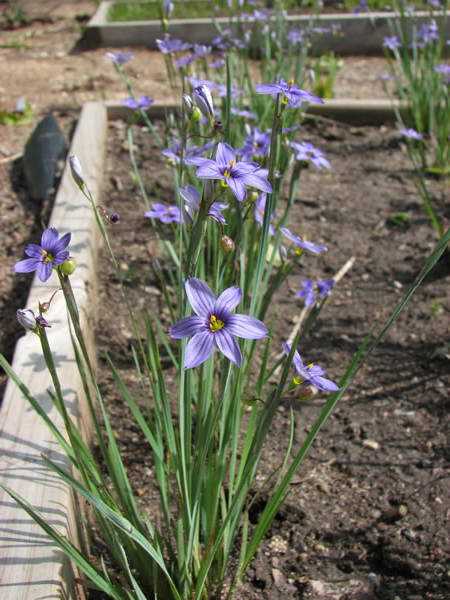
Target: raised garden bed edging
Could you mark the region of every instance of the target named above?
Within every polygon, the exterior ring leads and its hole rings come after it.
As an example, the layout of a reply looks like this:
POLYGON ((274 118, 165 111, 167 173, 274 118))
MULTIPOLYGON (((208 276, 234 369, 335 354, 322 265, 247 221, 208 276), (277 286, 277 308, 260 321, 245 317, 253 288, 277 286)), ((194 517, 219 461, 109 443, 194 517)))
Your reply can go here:
MULTIPOLYGON (((41 462, 43 453, 61 466, 66 467, 68 462, 39 416, 33 411, 13 382, 8 381, 0 413, 0 480, 30 502, 61 533, 77 542, 79 514, 75 508, 71 491, 41 462)), ((1 520, 0 563, 0 577, 2 597, 18 600, 34 600, 46 598, 63 598, 82 600, 84 596, 83 590, 76 583, 76 575, 70 562, 25 512, 4 492, 0 491, 1 520)), ((76 255, 78 267, 71 279, 80 312, 82 325, 88 346, 94 356, 94 345, 92 321, 95 312, 96 262, 99 236, 91 208, 72 180, 70 169, 66 166, 56 198, 49 225, 58 229, 61 234, 69 230, 73 233, 72 253, 76 255)), ((88 423, 82 385, 74 356, 69 332, 65 302, 62 294, 56 294, 48 315, 52 326, 48 331, 49 343, 55 354, 57 367, 71 414, 84 424, 88 423)), ((102 103, 87 103, 83 108, 73 139, 70 151, 78 156, 83 166, 86 181, 96 197, 100 191, 107 127, 107 113, 102 103)), ((12 365, 14 370, 31 392, 40 402, 54 422, 63 429, 62 420, 52 404, 46 391, 53 386, 43 360, 39 341, 36 335, 28 333, 17 342, 12 365)), ((48 300, 56 288, 56 275, 48 284, 42 284, 35 276, 26 306, 36 311, 39 301, 48 300)))
MULTIPOLYGON (((393 12, 376 12, 368 14, 323 14, 313 18, 309 15, 289 15, 285 18, 292 28, 305 28, 313 21, 315 26, 340 30, 337 35, 316 35, 312 41, 311 52, 315 54, 329 51, 333 51, 341 55, 383 55, 382 45, 384 37, 392 34, 390 22, 399 17, 393 12)), ((98 9, 87 25, 85 33, 87 44, 100 47, 143 46, 157 49, 156 40, 165 35, 159 21, 110 22, 107 18, 110 7, 114 2, 107 0, 100 3, 98 9)), ((213 20, 209 18, 185 19, 172 19, 169 23, 169 32, 173 37, 180 38, 190 43, 208 44, 218 33, 218 27, 229 28, 229 18, 221 17, 213 20)), ((421 11, 414 14, 414 20, 419 23, 429 21, 429 12, 421 11)), ((445 29, 448 38, 450 35, 450 12, 448 10, 445 29)), ((233 27, 239 27, 234 22, 233 27)))
MULTIPOLYGON (((371 125, 375 126, 389 123, 393 125, 396 121, 396 111, 399 110, 403 114, 407 111, 407 107, 400 102, 387 99, 366 99, 362 100, 344 99, 332 99, 327 101, 322 105, 308 105, 307 114, 315 115, 354 125, 371 125)), ((109 119, 123 119, 133 116, 133 110, 118 101, 106 102, 109 119)), ((151 118, 163 118, 167 113, 179 111, 179 105, 173 104, 168 105, 154 104, 147 111, 151 118)))

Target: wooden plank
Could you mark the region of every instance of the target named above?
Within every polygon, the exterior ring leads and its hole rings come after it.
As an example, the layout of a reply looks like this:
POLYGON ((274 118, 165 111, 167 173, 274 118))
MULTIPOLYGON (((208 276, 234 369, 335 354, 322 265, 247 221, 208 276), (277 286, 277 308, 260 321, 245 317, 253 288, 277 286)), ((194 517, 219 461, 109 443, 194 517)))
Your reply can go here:
MULTIPOLYGON (((26 499, 53 525, 62 533, 77 541, 76 518, 70 490, 42 464, 41 454, 45 454, 62 466, 67 466, 67 461, 45 426, 13 384, 9 382, 6 389, 0 414, 0 480, 26 499)), ((6 494, 0 490, 0 598, 15 600, 59 600, 63 597, 80 600, 84 596, 81 588, 74 583, 74 573, 69 562, 44 533, 6 494)), ((93 332, 92 321, 95 303, 95 260, 99 240, 94 218, 87 202, 72 180, 70 171, 66 166, 56 198, 50 224, 61 233, 72 231, 71 252, 79 265, 71 279, 81 313, 82 325, 88 342, 93 349, 93 332)), ((83 108, 71 147, 71 153, 75 153, 83 166, 86 181, 95 197, 99 196, 103 169, 107 123, 105 106, 100 103, 88 103, 83 108)), ((68 408, 74 417, 81 419, 85 411, 82 389, 71 346, 64 300, 60 292, 55 297, 47 317, 53 326, 48 331, 49 341, 54 353, 68 408)), ((52 385, 41 354, 38 337, 28 332, 17 344, 12 367, 22 380, 32 391, 55 423, 63 429, 61 420, 45 391, 52 385)), ((35 277, 26 306, 36 311, 38 302, 48 300, 56 287, 57 279, 54 273, 48 283, 44 285, 35 277)))
MULTIPOLYGON (((358 100, 342 98, 326 100, 324 104, 312 104, 307 106, 306 112, 313 115, 318 115, 327 118, 356 125, 380 125, 384 123, 396 123, 396 110, 400 110, 403 115, 407 110, 407 106, 402 103, 388 99, 362 99, 358 100)), ((108 101, 106 105, 109 119, 130 119, 135 111, 117 101, 108 101)), ((161 119, 170 113, 176 113, 180 111, 180 106, 175 104, 153 104, 146 111, 151 119, 161 119)))

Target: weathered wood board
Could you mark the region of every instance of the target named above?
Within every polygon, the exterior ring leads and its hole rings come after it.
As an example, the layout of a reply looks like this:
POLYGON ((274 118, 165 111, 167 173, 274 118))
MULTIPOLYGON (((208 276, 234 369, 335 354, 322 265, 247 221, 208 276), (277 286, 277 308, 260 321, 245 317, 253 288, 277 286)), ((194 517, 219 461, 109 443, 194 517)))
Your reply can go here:
MULTIPOLYGON (((42 463, 41 455, 45 454, 62 466, 67 466, 67 461, 45 425, 32 409, 11 380, 7 385, 0 413, 0 480, 26 499, 54 526, 63 534, 77 541, 76 524, 80 516, 75 514, 71 493, 42 463)), ((81 587, 76 585, 71 565, 45 534, 9 496, 0 490, 0 598, 15 600, 59 600, 63 597, 80 600, 84 596, 81 587)), ((50 224, 61 233, 72 231, 71 253, 79 264, 71 279, 75 292, 87 341, 93 348, 93 333, 92 320, 95 314, 96 256, 99 238, 94 218, 88 203, 72 180, 70 171, 66 166, 56 198, 50 224)), ((106 136, 107 112, 102 103, 89 103, 84 106, 71 146, 71 153, 75 153, 83 166, 86 181, 95 197, 99 196, 102 176, 106 136)), ((68 328, 65 304, 62 294, 57 293, 47 316, 52 326, 48 331, 48 339, 56 357, 56 363, 69 409, 72 415, 81 420, 85 411, 82 388, 73 354, 68 328)), ((39 401, 53 421, 62 427, 61 420, 46 391, 52 384, 43 360, 37 336, 28 332, 17 344, 13 362, 14 370, 39 401)), ((36 311, 38 303, 49 299, 57 284, 57 278, 55 273, 45 285, 35 277, 26 306, 36 311)))

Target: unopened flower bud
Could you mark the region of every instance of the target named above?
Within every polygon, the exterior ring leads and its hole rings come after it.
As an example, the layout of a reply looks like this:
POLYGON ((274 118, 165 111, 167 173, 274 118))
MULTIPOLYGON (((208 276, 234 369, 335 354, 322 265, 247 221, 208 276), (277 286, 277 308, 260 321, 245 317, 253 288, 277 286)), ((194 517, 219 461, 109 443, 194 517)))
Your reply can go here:
POLYGON ((46 302, 40 303, 39 301, 39 312, 42 313, 48 312, 48 311, 50 307, 50 302, 46 302))
POLYGON ((47 320, 41 315, 38 315, 36 318, 36 323, 41 327, 51 327, 47 320))
POLYGON ((120 218, 120 217, 119 213, 115 212, 113 212, 109 217, 110 222, 114 224, 119 222, 120 218))
POLYGON ((173 12, 174 8, 174 4, 173 4, 172 0, 163 0, 163 8, 164 16, 167 18, 169 18, 173 12))
POLYGON ((19 309, 16 313, 17 320, 22 327, 27 330, 31 331, 35 331, 37 326, 36 318, 33 311, 30 309, 19 309))
POLYGON ((221 238, 220 242, 222 249, 225 253, 230 253, 234 251, 235 249, 235 243, 229 236, 225 235, 224 234, 221 238))
POLYGON ((194 89, 193 95, 195 103, 202 113, 206 118, 211 119, 214 117, 214 107, 211 92, 207 85, 200 85, 194 89))
POLYGON ((60 265, 59 269, 62 274, 66 276, 72 275, 75 270, 77 265, 75 260, 71 258, 69 258, 60 265))
POLYGON ((185 111, 189 116, 193 114, 192 113, 194 109, 194 104, 192 99, 190 95, 188 94, 183 94, 182 99, 183 106, 185 111))
POLYGON ((69 155, 69 163, 71 171, 72 176, 75 182, 82 191, 85 185, 85 184, 81 165, 76 155, 69 155))
POLYGON ((202 114, 199 108, 195 106, 193 109, 191 116, 192 121, 197 122, 198 122, 201 120, 202 116, 202 114))

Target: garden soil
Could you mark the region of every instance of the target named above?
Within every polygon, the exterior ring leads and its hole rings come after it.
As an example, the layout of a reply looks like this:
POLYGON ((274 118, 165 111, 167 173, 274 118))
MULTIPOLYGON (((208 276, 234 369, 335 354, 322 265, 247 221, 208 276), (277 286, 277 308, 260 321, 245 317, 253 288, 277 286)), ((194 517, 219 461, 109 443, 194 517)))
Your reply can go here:
MULTIPOLYGON (((408 309, 364 365, 320 434, 300 472, 293 479, 289 494, 236 596, 241 600, 444 600, 450 599, 449 491, 450 471, 449 431, 450 387, 449 333, 450 313, 449 264, 443 261, 414 297, 408 309)), ((423 215, 403 141, 389 128, 356 128, 314 120, 302 130, 302 140, 309 140, 324 150, 333 165, 331 171, 304 170, 290 224, 291 230, 329 246, 329 251, 320 257, 306 256, 302 268, 297 268, 272 304, 267 321, 274 339, 273 352, 289 335, 303 306, 295 294, 304 278, 331 278, 352 255, 356 263, 333 291, 314 330, 302 342, 302 355, 326 368, 330 377, 338 380, 371 327, 380 328, 423 265, 437 239, 423 215)), ((156 257, 165 268, 151 224, 143 218, 144 207, 130 170, 124 123, 111 122, 103 209, 120 212, 120 222, 110 226, 113 246, 120 263, 125 289, 137 311, 157 312, 168 329, 170 320, 153 267, 156 257)), ((157 496, 149 451, 113 383, 103 356, 107 351, 144 407, 152 400, 142 395, 130 357, 130 347, 134 340, 116 276, 104 253, 100 258, 100 319, 97 330, 101 385, 133 486, 142 506, 157 520, 157 496)), ((291 408, 295 419, 295 448, 301 443, 325 400, 320 394, 305 402, 288 393, 276 415, 255 485, 258 500, 252 505, 251 521, 254 525, 266 502, 265 479, 280 463, 287 443, 291 408)), ((134 138, 141 171, 151 201, 173 202, 170 171, 149 136, 140 131, 134 138)), ((447 223, 450 216, 444 182, 429 181, 435 204, 447 223)), ((164 364, 169 389, 174 389, 174 373, 164 364)), ((96 555, 107 552, 97 539, 96 555)))

